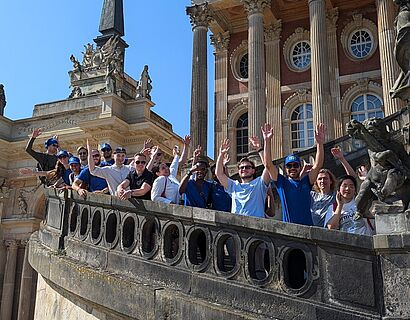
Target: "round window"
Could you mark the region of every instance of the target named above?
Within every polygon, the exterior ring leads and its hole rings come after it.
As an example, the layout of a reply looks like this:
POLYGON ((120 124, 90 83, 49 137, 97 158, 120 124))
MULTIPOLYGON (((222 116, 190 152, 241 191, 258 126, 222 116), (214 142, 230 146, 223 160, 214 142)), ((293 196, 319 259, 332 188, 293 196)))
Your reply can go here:
POLYGON ((361 30, 357 30, 351 34, 349 42, 349 48, 350 52, 353 56, 354 57, 360 59, 367 57, 372 51, 374 43, 371 33, 368 30, 364 29, 359 29, 361 30))
POLYGON ((239 73, 241 78, 246 79, 248 78, 248 53, 247 53, 241 57, 239 64, 239 73))
POLYGON ((310 44, 306 41, 301 41, 296 43, 293 47, 291 51, 291 60, 294 67, 299 70, 305 70, 309 68, 311 61, 311 49, 310 44))

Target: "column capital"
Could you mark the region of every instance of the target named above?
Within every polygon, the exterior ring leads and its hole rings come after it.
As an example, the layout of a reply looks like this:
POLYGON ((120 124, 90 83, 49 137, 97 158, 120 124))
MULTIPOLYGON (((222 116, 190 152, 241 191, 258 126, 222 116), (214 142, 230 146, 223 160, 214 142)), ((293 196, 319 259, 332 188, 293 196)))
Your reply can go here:
POLYGON ((207 3, 203 3, 205 4, 190 6, 192 7, 187 7, 186 10, 187 15, 189 15, 191 24, 193 29, 197 27, 203 27, 208 28, 209 24, 212 19, 209 8, 207 3))
POLYGON ((248 16, 255 14, 262 14, 265 8, 266 8, 270 7, 271 3, 271 1, 267 0, 241 0, 241 2, 243 5, 245 9, 248 14, 248 16))
POLYGON ((328 29, 332 29, 336 28, 336 24, 339 17, 339 14, 337 6, 336 8, 333 8, 327 11, 326 16, 326 20, 328 28, 328 29))
POLYGON ((265 27, 264 38, 265 36, 265 42, 271 42, 277 40, 279 40, 281 32, 282 32, 282 24, 281 20, 279 20, 274 23, 265 27))
POLYGON ((7 248, 16 249, 18 246, 19 242, 18 240, 10 239, 8 240, 4 240, 4 244, 7 248))
POLYGON ((211 43, 214 47, 215 54, 223 51, 227 51, 229 47, 230 38, 230 34, 228 30, 227 32, 221 33, 216 34, 216 35, 210 35, 211 43))

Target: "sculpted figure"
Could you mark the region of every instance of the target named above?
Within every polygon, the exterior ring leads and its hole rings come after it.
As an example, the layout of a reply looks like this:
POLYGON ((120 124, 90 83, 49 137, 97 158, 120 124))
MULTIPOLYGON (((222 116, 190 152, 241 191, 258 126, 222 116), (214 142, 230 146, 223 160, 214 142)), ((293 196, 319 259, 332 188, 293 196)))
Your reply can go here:
POLYGON ((77 60, 73 54, 70 56, 70 60, 73 64, 73 70, 75 71, 79 71, 81 72, 82 70, 81 65, 78 60, 77 60))
POLYGON ((94 51, 94 45, 89 43, 83 47, 85 47, 85 52, 83 52, 83 58, 82 65, 86 67, 88 67, 92 66, 92 59, 94 51))
POLYGON ((397 33, 395 47, 394 49, 395 57, 401 70, 401 72, 390 92, 391 98, 399 98, 405 101, 410 100, 410 29, 410 0, 393 0, 399 7, 399 12, 395 20, 397 33))
POLYGON ((106 83, 106 92, 109 93, 116 93, 116 79, 115 81, 116 66, 115 62, 113 59, 109 59, 106 66, 106 73, 105 77, 106 83))
POLYGON ((152 81, 148 73, 148 65, 145 65, 143 71, 142 71, 140 79, 138 83, 137 90, 137 98, 146 98, 151 99, 150 93, 152 89, 152 84, 151 86, 152 81))
POLYGON ((4 115, 4 111, 6 104, 6 99, 5 95, 4 86, 3 84, 0 84, 0 115, 4 115))
POLYGON ((27 214, 27 203, 23 196, 21 192, 20 193, 18 197, 18 206, 20 210, 20 214, 27 214))
POLYGON ((378 118, 370 118, 361 123, 355 120, 351 120, 347 125, 347 131, 352 138, 363 140, 367 146, 371 164, 371 168, 361 186, 358 194, 356 198, 357 208, 356 218, 363 217, 369 217, 369 210, 373 201, 378 199, 383 202, 391 204, 392 199, 398 199, 402 200, 403 206, 403 211, 408 208, 410 200, 410 158, 401 142, 395 140, 391 133, 387 131, 384 122, 378 118))

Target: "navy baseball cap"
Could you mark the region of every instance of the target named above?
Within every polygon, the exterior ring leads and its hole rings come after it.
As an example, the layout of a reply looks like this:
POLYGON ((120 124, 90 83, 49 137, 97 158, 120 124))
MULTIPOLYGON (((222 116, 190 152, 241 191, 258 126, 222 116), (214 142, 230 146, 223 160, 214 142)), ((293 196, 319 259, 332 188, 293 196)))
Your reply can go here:
POLYGON ((122 147, 117 147, 114 151, 113 153, 115 154, 119 153, 123 153, 126 154, 126 149, 122 147))
POLYGON ((57 156, 58 158, 63 157, 68 157, 71 155, 65 150, 60 150, 57 154, 57 156))
POLYGON ((80 159, 78 157, 72 156, 74 157, 70 157, 69 160, 69 165, 74 164, 80 164, 80 159))
POLYGON ((112 150, 111 146, 107 143, 103 143, 102 145, 101 143, 101 149, 102 151, 107 150, 112 150))
POLYGON ((54 145, 54 144, 58 146, 58 142, 57 140, 53 138, 50 138, 44 142, 45 147, 47 148, 52 145, 54 145))
POLYGON ((289 163, 297 163, 301 164, 301 159, 297 156, 293 154, 292 155, 288 155, 285 159, 284 164, 287 165, 289 163))

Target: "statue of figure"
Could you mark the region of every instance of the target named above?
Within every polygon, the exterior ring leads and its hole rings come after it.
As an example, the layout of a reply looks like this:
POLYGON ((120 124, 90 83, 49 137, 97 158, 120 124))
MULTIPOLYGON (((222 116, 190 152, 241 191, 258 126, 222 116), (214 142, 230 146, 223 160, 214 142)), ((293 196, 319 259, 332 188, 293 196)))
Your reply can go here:
POLYGON ((374 200, 379 200, 386 203, 391 204, 393 199, 398 199, 402 200, 403 206, 403 211, 408 209, 410 201, 410 157, 401 142, 395 140, 392 134, 386 130, 386 126, 382 119, 376 118, 370 118, 361 123, 355 120, 351 120, 347 125, 347 131, 349 135, 356 139, 362 140, 367 144, 371 167, 365 179, 361 185, 359 192, 356 198, 357 210, 356 218, 363 217, 369 217, 369 210, 374 200))
POLYGON ((80 87, 76 86, 72 89, 72 91, 70 95, 69 95, 68 99, 80 97, 84 95, 82 92, 80 87))
POLYGON ((109 93, 116 93, 116 82, 115 78, 116 70, 116 64, 114 59, 109 59, 107 62, 106 69, 106 73, 105 77, 106 83, 106 92, 109 93))
POLYGON ((4 111, 6 104, 6 99, 5 95, 4 86, 3 84, 0 84, 0 115, 4 115, 4 111))
POLYGON ((70 56, 70 60, 73 64, 73 69, 74 71, 78 71, 82 72, 82 68, 80 63, 79 62, 75 57, 73 54, 70 56))
POLYGON ((151 86, 152 81, 149 75, 148 70, 148 65, 145 65, 143 70, 141 74, 140 80, 138 81, 137 92, 137 98, 147 98, 151 100, 151 98, 150 93, 152 89, 152 84, 151 86))
POLYGON ((391 98, 399 98, 405 101, 410 100, 410 29, 410 0, 393 0, 399 7, 399 12, 395 21, 397 34, 394 51, 396 59, 401 70, 400 74, 390 92, 391 98))
POLYGON ((92 66, 92 59, 94 51, 94 47, 93 44, 88 43, 87 45, 84 45, 85 49, 85 52, 81 52, 83 53, 83 58, 82 65, 86 67, 88 67, 92 66))
POLYGON ((21 192, 20 193, 17 200, 18 200, 18 206, 20 210, 20 214, 27 214, 27 206, 28 208, 26 201, 23 196, 21 192))

